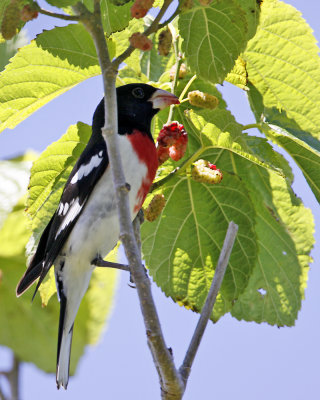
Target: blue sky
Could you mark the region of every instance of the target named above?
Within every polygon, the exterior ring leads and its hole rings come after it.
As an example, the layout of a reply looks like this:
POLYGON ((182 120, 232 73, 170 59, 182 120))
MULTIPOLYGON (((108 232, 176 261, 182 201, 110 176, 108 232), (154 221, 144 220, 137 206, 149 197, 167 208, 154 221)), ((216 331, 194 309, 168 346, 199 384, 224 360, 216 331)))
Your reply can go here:
MULTIPOLYGON (((240 322, 226 315, 216 324, 209 323, 194 364, 184 400, 204 399, 237 400, 318 399, 320 390, 320 311, 320 272, 319 268, 320 248, 318 243, 311 254, 315 261, 311 266, 306 296, 295 327, 280 329, 263 324, 240 322)), ((54 374, 44 374, 31 364, 23 364, 21 374, 21 391, 23 400, 44 398, 48 400, 63 399, 119 399, 150 400, 159 398, 158 380, 146 342, 143 324, 135 290, 128 287, 128 277, 124 272, 120 278, 114 309, 107 329, 98 345, 86 349, 85 355, 81 360, 75 377, 71 378, 67 392, 56 390, 54 374)), ((94 109, 102 96, 101 77, 88 80, 62 96, 54 100, 23 122, 14 131, 6 130, 0 137, 0 158, 8 157, 24 152, 27 147, 41 152, 51 142, 59 138, 69 126, 79 120, 90 124, 94 109)), ((198 319, 197 315, 178 306, 164 296, 154 284, 153 291, 168 346, 173 348, 176 364, 180 365, 198 319)), ((255 122, 244 93, 226 84, 221 90, 230 108, 240 123, 247 124, 255 122)), ((320 213, 319 206, 301 174, 295 168, 294 190, 313 211, 316 223, 316 239, 319 244, 320 213)), ((315 32, 316 39, 320 40, 320 5, 317 0, 294 1, 286 1, 300 10, 315 32)), ((43 30, 63 23, 41 16, 36 20, 28 24, 28 35, 30 39, 43 30)), ((10 365, 10 352, 0 346, 0 370, 10 365)))

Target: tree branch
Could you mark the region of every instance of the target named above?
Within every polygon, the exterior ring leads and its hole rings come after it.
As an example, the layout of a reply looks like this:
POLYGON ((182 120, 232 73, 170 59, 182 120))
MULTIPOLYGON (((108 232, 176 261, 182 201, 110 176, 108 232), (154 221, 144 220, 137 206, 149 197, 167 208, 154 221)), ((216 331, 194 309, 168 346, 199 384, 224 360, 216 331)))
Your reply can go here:
MULTIPOLYGON (((0 371, 0 375, 2 375, 6 377, 10 385, 10 387, 11 395, 10 400, 19 400, 19 382, 20 362, 19 360, 14 353, 13 354, 13 361, 11 370, 7 371, 0 371)), ((0 387, 0 400, 8 400, 5 396, 0 387)))
MULTIPOLYGON (((128 191, 122 166, 118 143, 117 127, 118 129, 116 92, 115 85, 118 65, 125 59, 111 64, 102 25, 99 0, 95 0, 95 10, 93 14, 87 14, 86 18, 82 20, 85 26, 93 38, 96 48, 102 72, 105 97, 105 125, 101 131, 106 141, 115 190, 120 226, 120 238, 123 244, 140 301, 140 305, 144 320, 149 347, 158 370, 162 393, 172 393, 174 399, 181 399, 183 391, 183 384, 179 374, 173 362, 170 352, 165 343, 151 291, 149 279, 145 273, 140 254, 134 235, 133 226, 131 219, 128 196, 128 191)), ((166 5, 161 10, 156 19, 158 22, 172 0, 165 0, 166 5)), ((78 2, 76 9, 81 12, 81 6, 78 2)), ((152 27, 148 30, 156 29, 157 24, 152 27)))
MULTIPOLYGON (((161 19, 169 7, 170 5, 174 0, 164 0, 163 6, 162 7, 158 14, 149 27, 145 30, 143 34, 146 36, 148 36, 158 30, 160 26, 159 24, 161 19)), ((128 58, 135 49, 133 46, 129 45, 128 48, 113 61, 113 67, 118 68, 121 63, 127 58, 128 58)), ((161 28, 165 26, 169 21, 169 20, 162 24, 161 23, 161 28)))
POLYGON ((207 324, 213 309, 217 295, 219 290, 227 267, 238 229, 238 225, 231 221, 229 224, 226 236, 220 255, 213 279, 205 304, 202 310, 201 315, 192 338, 183 362, 179 370, 183 380, 186 385, 191 369, 192 364, 199 347, 202 338, 207 324))
POLYGON ((80 15, 71 16, 66 14, 55 13, 41 8, 37 3, 33 3, 32 7, 41 14, 49 16, 55 18, 72 21, 78 21, 81 19, 80 15))
POLYGON ((112 268, 122 270, 129 272, 130 272, 130 267, 127 265, 122 264, 118 263, 114 263, 112 262, 106 261, 100 258, 95 258, 97 259, 92 260, 91 264, 97 267, 101 267, 112 268))

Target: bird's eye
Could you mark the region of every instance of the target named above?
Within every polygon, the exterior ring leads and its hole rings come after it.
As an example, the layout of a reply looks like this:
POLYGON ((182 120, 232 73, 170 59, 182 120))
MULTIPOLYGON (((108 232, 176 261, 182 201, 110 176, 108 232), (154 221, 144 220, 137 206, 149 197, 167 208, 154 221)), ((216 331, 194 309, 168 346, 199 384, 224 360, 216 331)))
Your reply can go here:
POLYGON ((132 93, 135 98, 142 99, 144 98, 144 92, 142 88, 138 87, 134 89, 133 88, 132 93))

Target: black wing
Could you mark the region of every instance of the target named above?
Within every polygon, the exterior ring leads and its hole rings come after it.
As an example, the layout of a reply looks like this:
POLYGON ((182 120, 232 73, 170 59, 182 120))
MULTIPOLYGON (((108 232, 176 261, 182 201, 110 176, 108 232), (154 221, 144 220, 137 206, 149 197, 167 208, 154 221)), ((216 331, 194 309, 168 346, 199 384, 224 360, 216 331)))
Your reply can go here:
POLYGON ((58 208, 43 233, 40 240, 35 254, 33 257, 27 270, 17 286, 17 295, 20 296, 40 276, 34 295, 48 272, 69 236, 85 205, 95 185, 107 168, 109 163, 107 153, 106 145, 102 135, 93 135, 84 151, 75 165, 69 177, 62 194, 58 208))

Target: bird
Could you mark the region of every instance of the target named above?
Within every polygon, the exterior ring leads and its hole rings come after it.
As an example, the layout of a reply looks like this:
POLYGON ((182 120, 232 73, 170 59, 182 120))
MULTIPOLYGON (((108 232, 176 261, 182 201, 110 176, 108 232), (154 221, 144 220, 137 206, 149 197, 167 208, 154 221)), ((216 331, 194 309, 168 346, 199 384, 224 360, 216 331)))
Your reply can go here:
MULTIPOLYGON (((57 208, 42 234, 35 252, 26 271, 17 285, 16 294, 19 298, 39 277, 33 297, 53 264, 60 310, 57 352, 56 382, 58 390, 62 386, 65 390, 68 386, 71 345, 75 318, 82 299, 88 287, 91 275, 95 267, 93 261, 102 258, 112 250, 118 241, 120 232, 115 194, 107 150, 107 145, 102 133, 105 120, 104 98, 94 112, 92 122, 92 134, 85 148, 75 165, 65 185, 57 208)), ((151 132, 151 120, 158 111, 172 104, 179 104, 179 100, 174 94, 147 84, 131 83, 117 88, 118 136, 119 148, 126 180, 129 185, 129 199, 132 221, 140 209, 155 176, 158 165, 157 152, 151 132)))

